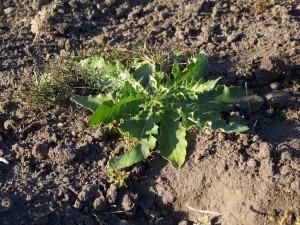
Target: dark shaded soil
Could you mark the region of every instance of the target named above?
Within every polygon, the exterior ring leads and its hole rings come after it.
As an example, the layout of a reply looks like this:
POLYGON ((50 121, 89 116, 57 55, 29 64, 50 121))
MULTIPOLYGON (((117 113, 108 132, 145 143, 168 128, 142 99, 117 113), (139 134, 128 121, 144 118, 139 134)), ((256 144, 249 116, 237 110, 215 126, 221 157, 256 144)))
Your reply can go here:
MULTIPOLYGON (((300 205, 300 90, 299 1, 282 1, 271 6, 256 5, 254 10, 255 1, 210 0, 190 1, 186 0, 170 1, 165 0, 143 1, 128 0, 124 1, 110 0, 101 1, 71 0, 59 2, 47 0, 7 0, 0 4, 0 156, 10 163, 0 162, 0 224, 160 224, 191 224, 204 215, 191 209, 214 211, 222 215, 212 217, 212 224, 233 225, 276 224, 268 221, 268 215, 290 211, 294 220, 300 205), (127 190, 120 190, 108 182, 105 170, 107 159, 124 149, 124 141, 116 135, 111 135, 105 128, 89 129, 85 122, 90 114, 75 105, 52 107, 46 110, 33 111, 19 98, 19 93, 28 77, 34 77, 38 68, 58 57, 80 49, 88 49, 96 46, 101 49, 106 46, 122 46, 128 49, 144 48, 157 49, 158 54, 172 50, 185 50, 202 54, 210 58, 210 77, 223 76, 222 83, 244 86, 264 98, 265 103, 259 110, 249 115, 233 111, 229 117, 250 126, 250 131, 244 134, 202 133, 190 132, 187 138, 189 143, 187 161, 181 169, 175 170, 155 153, 150 160, 134 166, 127 190)), ((294 224, 288 221, 284 224, 294 224)))

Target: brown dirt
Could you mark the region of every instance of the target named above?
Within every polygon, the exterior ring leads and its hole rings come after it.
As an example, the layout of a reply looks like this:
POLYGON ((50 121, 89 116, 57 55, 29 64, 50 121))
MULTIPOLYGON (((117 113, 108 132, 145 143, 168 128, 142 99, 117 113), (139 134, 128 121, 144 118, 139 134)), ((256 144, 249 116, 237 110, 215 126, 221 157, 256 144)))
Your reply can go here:
POLYGON ((8 165, 0 161, 0 224, 171 224, 192 224, 205 214, 191 210, 187 205, 196 209, 213 211, 222 214, 218 216, 210 216, 211 224, 234 225, 277 224, 269 221, 268 216, 276 211, 280 213, 291 211, 294 217, 300 205, 300 108, 299 1, 281 1, 275 5, 253 9, 254 1, 210 0, 191 1, 185 0, 171 1, 161 0, 125 1, 107 0, 103 1, 69 0, 60 2, 47 0, 5 0, 0 6, 0 156, 9 161, 8 165), (30 111, 20 99, 18 94, 28 77, 34 76, 37 69, 46 63, 52 62, 55 57, 77 50, 116 45, 130 49, 145 45, 149 48, 155 48, 162 52, 166 50, 184 50, 200 53, 208 57, 211 65, 210 77, 223 76, 222 83, 244 86, 265 98, 265 103, 259 110, 247 116, 240 112, 231 112, 231 118, 246 124, 252 129, 246 134, 201 133, 190 132, 187 137, 189 143, 187 161, 181 169, 175 170, 156 154, 149 160, 135 166, 127 189, 121 190, 108 183, 105 168, 107 159, 124 148, 124 141, 102 128, 91 130, 85 124, 89 114, 75 105, 50 107, 46 110, 30 111))

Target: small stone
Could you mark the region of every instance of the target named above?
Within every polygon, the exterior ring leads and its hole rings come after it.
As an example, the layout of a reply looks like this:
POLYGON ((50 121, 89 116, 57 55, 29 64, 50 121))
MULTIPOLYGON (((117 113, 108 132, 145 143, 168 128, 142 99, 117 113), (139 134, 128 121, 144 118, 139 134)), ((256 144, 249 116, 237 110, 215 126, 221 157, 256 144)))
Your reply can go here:
POLYGON ((188 221, 184 220, 182 221, 181 221, 177 224, 180 225, 188 225, 188 221))
POLYGON ((17 9, 14 7, 9 7, 5 9, 4 8, 4 13, 7 15, 11 14, 17 9))
POLYGON ((248 160, 247 165, 248 167, 255 168, 257 166, 257 162, 253 159, 252 158, 248 160))
POLYGON ((65 125, 62 123, 58 123, 57 126, 59 127, 63 127, 65 125))

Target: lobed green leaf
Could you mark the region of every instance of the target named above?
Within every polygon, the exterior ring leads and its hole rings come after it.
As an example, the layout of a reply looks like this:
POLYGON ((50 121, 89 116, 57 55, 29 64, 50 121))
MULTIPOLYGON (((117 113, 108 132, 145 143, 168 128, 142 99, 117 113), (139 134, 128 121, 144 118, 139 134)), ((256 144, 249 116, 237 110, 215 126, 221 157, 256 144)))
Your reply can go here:
POLYGON ((149 77, 153 75, 155 72, 155 65, 149 62, 146 62, 138 64, 132 74, 134 79, 140 83, 144 88, 144 89, 148 89, 150 87, 149 84, 149 77))
POLYGON ((158 147, 161 154, 161 155, 171 163, 172 167, 177 168, 181 167, 185 161, 186 153, 187 142, 185 138, 186 133, 186 129, 185 128, 181 123, 180 121, 174 121, 174 120, 171 115, 165 114, 160 119, 160 134, 158 138, 158 147))
POLYGON ((129 72, 124 66, 123 64, 118 61, 107 62, 101 57, 90 57, 90 58, 83 60, 79 63, 79 68, 85 73, 87 78, 94 86, 99 88, 103 91, 115 92, 119 92, 124 86, 127 81, 131 86, 138 92, 142 92, 145 90, 140 83, 136 80, 133 77, 129 72))
POLYGON ((76 102, 76 103, 89 110, 93 112, 95 112, 97 109, 103 102, 108 101, 113 99, 111 95, 106 95, 100 94, 96 96, 74 96, 70 99, 72 100, 76 102))
POLYGON ((194 82, 193 82, 186 87, 186 89, 192 92, 199 94, 201 94, 208 91, 212 91, 216 86, 217 82, 221 79, 220 77, 214 80, 210 80, 206 82, 203 81, 203 79, 198 80, 200 81, 194 82))
POLYGON ((220 114, 216 112, 214 112, 203 110, 199 110, 195 112, 189 117, 196 123, 197 123, 198 129, 203 130, 206 128, 209 128, 214 131, 231 132, 243 132, 248 130, 249 129, 247 126, 243 126, 238 123, 235 123, 227 124, 225 120, 222 119, 220 114))
POLYGON ((138 142, 136 146, 131 150, 121 156, 112 158, 108 161, 108 166, 112 168, 118 168, 118 169, 130 166, 147 158, 148 158, 151 149, 155 148, 157 139, 153 136, 158 134, 158 127, 156 124, 159 120, 155 117, 153 115, 152 109, 150 109, 148 118, 142 118, 138 116, 129 120, 125 120, 119 127, 119 130, 123 133, 128 133, 130 138, 137 138, 138 142))
POLYGON ((132 117, 136 115, 140 112, 140 105, 144 103, 146 100, 146 96, 142 94, 138 94, 134 96, 133 95, 129 96, 126 97, 122 99, 117 103, 116 103, 111 100, 103 102, 97 109, 91 117, 88 122, 88 126, 99 125, 102 123, 109 123, 111 122, 118 121, 121 119, 126 119, 132 117))
POLYGON ((175 99, 173 103, 173 107, 177 108, 184 108, 191 107, 192 105, 196 106, 200 108, 205 108, 209 110, 221 111, 226 109, 229 105, 238 104, 247 104, 248 96, 245 90, 244 90, 239 87, 229 87, 222 85, 223 86, 218 86, 213 89, 213 90, 203 93, 199 94, 197 99, 196 100, 184 98, 180 99, 175 99))

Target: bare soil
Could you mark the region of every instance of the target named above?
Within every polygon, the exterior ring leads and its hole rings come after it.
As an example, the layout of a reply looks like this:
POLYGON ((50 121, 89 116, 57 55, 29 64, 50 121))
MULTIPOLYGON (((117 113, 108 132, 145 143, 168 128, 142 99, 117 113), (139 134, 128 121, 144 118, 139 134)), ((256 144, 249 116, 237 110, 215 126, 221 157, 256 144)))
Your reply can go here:
POLYGON ((299 1, 282 1, 270 6, 257 5, 254 0, 198 0, 180 0, 176 1, 158 0, 123 0, 88 1, 84 0, 69 0, 58 2, 47 0, 4 0, 0 5, 0 156, 10 163, 0 162, 0 224, 28 224, 124 224, 149 224, 153 225, 192 224, 205 215, 210 215, 211 224, 236 225, 277 224, 268 219, 269 215, 290 213, 292 220, 288 219, 281 224, 293 224, 300 205, 300 55, 299 1), (264 105, 251 115, 236 111, 230 113, 230 119, 242 122, 251 128, 245 134, 203 133, 192 131, 187 135, 189 145, 186 163, 178 170, 174 169, 155 152, 148 161, 135 165, 127 189, 118 189, 108 182, 105 168, 108 157, 124 151, 125 142, 115 134, 110 134, 103 126, 93 131, 85 124, 90 113, 73 104, 59 105, 42 110, 29 111, 26 101, 21 100, 19 94, 29 77, 35 76, 37 69, 59 57, 82 49, 101 48, 107 46, 120 46, 133 50, 144 47, 157 49, 157 54, 171 50, 181 50, 199 53, 209 57, 211 78, 222 76, 222 82, 229 85, 239 85, 253 91, 265 99, 264 105), (192 209, 212 211, 218 214, 204 214, 192 209))

